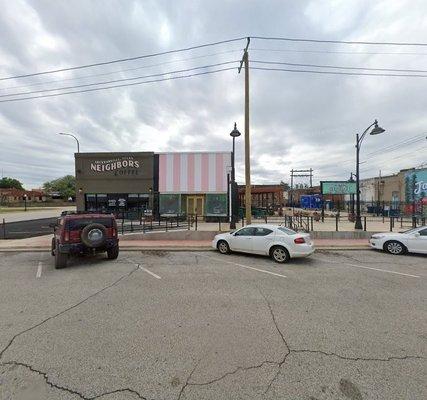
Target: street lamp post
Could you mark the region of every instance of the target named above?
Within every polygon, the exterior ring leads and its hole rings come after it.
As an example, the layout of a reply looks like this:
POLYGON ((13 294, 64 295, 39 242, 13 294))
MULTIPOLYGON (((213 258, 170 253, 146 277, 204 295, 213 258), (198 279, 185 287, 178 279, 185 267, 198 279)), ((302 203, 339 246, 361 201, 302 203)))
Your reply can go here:
POLYGON ((355 229, 363 229, 361 219, 360 194, 360 178, 359 163, 360 165, 359 156, 360 150, 362 142, 370 128, 374 127, 370 133, 370 135, 375 135, 383 133, 385 130, 378 126, 378 122, 376 119, 362 134, 359 138, 359 134, 356 134, 356 194, 356 214, 355 229))
MULTIPOLYGON (((354 217, 355 211, 355 203, 354 194, 350 194, 351 209, 351 213, 354 217)), ((353 176, 357 176, 355 174, 351 172, 351 173, 350 177, 349 182, 355 182, 355 178, 354 180, 353 176)))
POLYGON ((59 135, 70 136, 74 138, 76 140, 77 144, 77 153, 81 152, 80 151, 79 141, 76 136, 72 135, 72 134, 60 132, 59 134, 58 132, 59 135))
POLYGON ((235 138, 240 136, 242 134, 237 130, 237 126, 235 122, 234 129, 230 133, 230 135, 233 139, 232 152, 231 167, 231 214, 230 229, 236 229, 236 193, 235 170, 235 138))

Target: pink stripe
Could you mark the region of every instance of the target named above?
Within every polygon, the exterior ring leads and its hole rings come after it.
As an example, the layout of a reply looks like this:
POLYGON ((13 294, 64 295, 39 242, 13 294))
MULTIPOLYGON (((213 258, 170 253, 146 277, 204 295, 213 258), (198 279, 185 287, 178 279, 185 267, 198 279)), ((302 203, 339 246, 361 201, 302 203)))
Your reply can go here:
POLYGON ((173 189, 176 193, 180 191, 180 172, 181 166, 180 162, 181 158, 181 154, 180 153, 177 153, 173 154, 173 189))
POLYGON ((206 152, 201 155, 201 170, 202 168, 201 175, 201 191, 203 192, 207 192, 209 187, 209 156, 206 152))
POLYGON ((194 153, 190 153, 189 155, 188 153, 188 163, 187 167, 188 169, 188 191, 190 192, 194 192, 195 180, 195 158, 194 153))
POLYGON ((166 190, 166 174, 167 170, 166 165, 166 155, 164 154, 160 154, 159 157, 159 192, 165 192, 166 190))
POLYGON ((221 153, 217 153, 216 156, 216 191, 221 192, 219 191, 223 191, 225 176, 224 178, 223 163, 223 154, 221 153))

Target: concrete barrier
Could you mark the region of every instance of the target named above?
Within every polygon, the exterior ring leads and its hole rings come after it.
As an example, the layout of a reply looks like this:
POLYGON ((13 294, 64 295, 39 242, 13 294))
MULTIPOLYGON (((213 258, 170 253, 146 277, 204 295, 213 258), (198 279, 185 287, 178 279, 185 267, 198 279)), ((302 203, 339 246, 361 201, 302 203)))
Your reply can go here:
POLYGON ((333 231, 315 231, 309 233, 313 239, 368 239, 376 232, 356 231, 337 231, 339 232, 333 231))
POLYGON ((181 231, 155 232, 138 233, 134 233, 122 235, 118 236, 121 237, 126 238, 126 240, 162 240, 166 241, 171 240, 190 240, 194 241, 201 240, 212 240, 216 234, 225 232, 213 231, 192 231, 185 230, 181 231))
MULTIPOLYGON (((128 233, 119 237, 127 238, 124 240, 190 240, 194 241, 201 240, 212 240, 216 234, 225 232, 213 231, 190 231, 186 230, 180 231, 173 231, 164 232, 128 233)), ((317 232, 310 232, 311 237, 314 239, 369 239, 374 232, 356 231, 319 231, 317 232)))

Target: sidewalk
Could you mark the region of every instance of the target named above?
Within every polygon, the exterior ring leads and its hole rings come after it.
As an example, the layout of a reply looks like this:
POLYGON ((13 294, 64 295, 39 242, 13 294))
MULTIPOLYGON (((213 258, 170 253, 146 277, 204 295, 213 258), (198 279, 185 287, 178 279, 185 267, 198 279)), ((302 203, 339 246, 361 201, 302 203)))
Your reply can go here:
MULTIPOLYGON (((211 244, 211 240, 130 240, 125 237, 120 237, 120 248, 124 251, 137 251, 160 250, 180 251, 213 250, 211 244)), ((0 240, 0 251, 50 251, 52 235, 46 235, 27 239, 5 240, 0 240)), ((366 249, 370 248, 368 241, 365 239, 317 239, 314 241, 316 249, 321 250, 351 250, 366 249)))

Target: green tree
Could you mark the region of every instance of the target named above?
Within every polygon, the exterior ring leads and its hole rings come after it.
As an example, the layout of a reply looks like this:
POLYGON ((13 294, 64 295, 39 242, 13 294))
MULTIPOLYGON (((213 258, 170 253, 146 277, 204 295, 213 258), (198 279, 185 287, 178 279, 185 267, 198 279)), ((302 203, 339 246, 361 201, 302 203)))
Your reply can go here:
POLYGON ((66 175, 66 176, 47 182, 43 183, 43 189, 48 193, 55 192, 59 192, 60 196, 65 199, 72 197, 74 198, 76 194, 75 189, 75 177, 71 175, 66 175))
POLYGON ((24 189, 21 182, 16 179, 8 177, 3 177, 5 178, 0 179, 0 188, 14 188, 22 190, 24 189))

